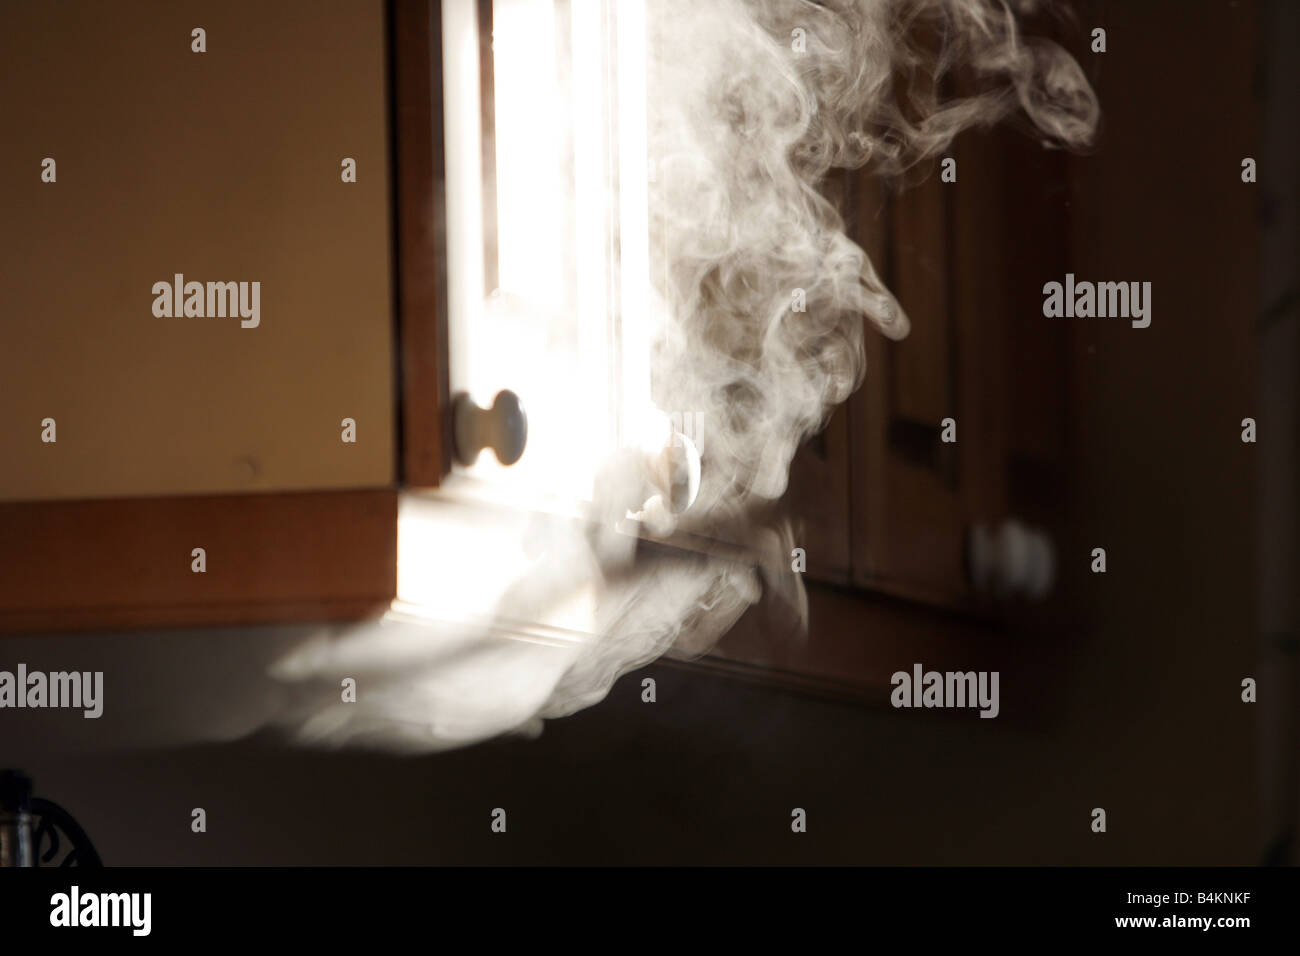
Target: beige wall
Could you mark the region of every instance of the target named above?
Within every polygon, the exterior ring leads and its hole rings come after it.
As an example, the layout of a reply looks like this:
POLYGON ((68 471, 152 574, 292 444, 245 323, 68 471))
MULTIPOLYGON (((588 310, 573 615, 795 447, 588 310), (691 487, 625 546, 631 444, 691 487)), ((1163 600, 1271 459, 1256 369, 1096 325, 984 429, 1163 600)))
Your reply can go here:
POLYGON ((0 10, 0 116, 5 117, 0 174, 0 499, 67 498, 378 486, 394 481, 394 389, 383 16, 381 0, 233 0, 188 4, 154 0, 132 4, 7 2, 0 10), (261 281, 261 325, 243 329, 235 318, 155 318, 152 285, 179 272, 196 281, 261 281), (347 416, 357 420, 357 444, 341 443, 339 422, 347 416), (358 183, 340 182, 342 157, 358 160, 358 183), (41 443, 41 420, 56 419, 58 444, 41 443), (40 182, 42 158, 57 160, 57 183, 40 182), (193 27, 207 30, 207 53, 190 52, 193 27))

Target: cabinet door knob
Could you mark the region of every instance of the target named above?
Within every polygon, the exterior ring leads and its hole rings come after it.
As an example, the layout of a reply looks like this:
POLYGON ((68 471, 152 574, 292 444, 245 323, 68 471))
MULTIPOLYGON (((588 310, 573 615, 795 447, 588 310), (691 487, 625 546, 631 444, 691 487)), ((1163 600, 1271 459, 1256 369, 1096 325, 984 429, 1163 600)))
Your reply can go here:
POLYGON ((1018 520, 1008 518, 992 531, 984 525, 973 525, 968 538, 968 567, 972 586, 977 593, 1003 599, 1017 596, 1039 601, 1049 593, 1054 582, 1055 568, 1054 548, 1048 535, 1040 530, 1028 528, 1018 520))
POLYGON ((674 431, 657 455, 647 456, 646 467, 652 486, 659 491, 666 509, 673 514, 681 514, 690 508, 698 496, 701 478, 701 459, 699 451, 693 441, 683 433, 674 431))
POLYGON ((522 455, 527 441, 527 418, 521 399, 511 390, 503 390, 496 395, 490 409, 481 408, 465 392, 455 396, 452 409, 453 443, 456 460, 463 465, 473 465, 483 448, 491 448, 502 465, 513 465, 522 455))

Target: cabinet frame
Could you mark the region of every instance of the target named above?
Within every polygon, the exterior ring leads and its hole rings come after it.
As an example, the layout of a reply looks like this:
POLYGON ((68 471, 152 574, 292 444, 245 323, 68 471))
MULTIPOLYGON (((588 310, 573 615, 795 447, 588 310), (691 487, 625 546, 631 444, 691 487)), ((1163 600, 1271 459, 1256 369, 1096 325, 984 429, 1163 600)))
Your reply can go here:
MULTIPOLYGON (((294 621, 363 619, 384 612, 396 594, 397 486, 334 491, 0 502, 0 633, 71 630, 234 625, 294 621), (204 547, 206 572, 193 572, 191 552, 204 547)), ((395 316, 396 425, 399 485, 436 487, 449 468, 445 295, 440 4, 435 0, 389 0, 385 4, 389 157, 392 187, 394 302, 377 303, 395 316)))

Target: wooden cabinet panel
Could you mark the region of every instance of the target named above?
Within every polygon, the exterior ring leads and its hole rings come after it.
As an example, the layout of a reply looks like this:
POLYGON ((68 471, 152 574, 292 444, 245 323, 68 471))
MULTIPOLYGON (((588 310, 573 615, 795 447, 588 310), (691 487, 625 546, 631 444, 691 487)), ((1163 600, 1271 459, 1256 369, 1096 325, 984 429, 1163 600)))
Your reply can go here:
POLYGON ((934 174, 916 186, 894 196, 890 220, 892 291, 912 320, 910 335, 889 350, 891 418, 926 434, 933 432, 936 439, 940 420, 953 414, 955 394, 955 362, 948 248, 951 192, 934 174))
POLYGON ((0 500, 96 498, 391 486, 395 479, 395 396, 384 3, 240 0, 191 8, 160 0, 125 3, 5 4, 0 11, 0 113, 6 120, 0 159, 0 285, 6 298, 0 336, 0 500), (217 315, 155 315, 155 283, 173 283, 177 274, 204 287, 192 304, 217 315), (258 292, 257 325, 246 325, 208 285, 231 281, 258 292), (356 420, 356 443, 341 442, 342 419, 356 420), (55 419, 57 443, 42 442, 42 420, 55 419), (342 181, 343 159, 356 160, 356 183, 342 181), (205 29, 206 52, 194 52, 191 30, 205 29), (54 159, 54 182, 42 181, 43 159, 54 159))
POLYGON ((962 491, 963 414, 960 387, 963 380, 961 312, 955 309, 950 251, 951 187, 938 181, 937 173, 913 190, 898 194, 863 176, 860 184, 854 235, 873 258, 911 320, 911 333, 903 342, 889 342, 873 329, 867 329, 867 383, 852 400, 854 584, 946 604, 966 600, 963 544, 966 520, 962 491), (941 441, 944 418, 956 420, 958 443, 941 441))
MULTIPOLYGON (((968 534, 977 523, 993 529, 1010 516, 1053 532, 1062 524, 1066 487, 1068 348, 1064 328, 1042 318, 1041 283, 1065 270, 1066 194, 1063 160, 1012 130, 967 132, 946 153, 957 161, 957 183, 943 183, 936 162, 930 176, 906 191, 859 173, 845 196, 849 231, 870 256, 912 320, 909 338, 897 343, 866 329, 866 380, 822 438, 800 453, 791 481, 790 510, 811 529, 836 527, 832 512, 845 497, 849 575, 814 573, 810 551, 809 577, 867 588, 966 612, 993 608, 971 590, 966 564, 968 534), (942 420, 954 419, 957 442, 942 442, 942 420), (827 458, 826 450, 845 446, 847 468, 827 458), (838 482, 847 470, 848 489, 842 496, 838 482)), ((809 537, 835 556, 843 539, 828 545, 815 534, 809 537)))
MULTIPOLYGON (((851 579, 855 585, 866 586, 879 579, 890 561, 888 537, 886 533, 887 499, 885 492, 887 477, 886 431, 888 394, 887 351, 891 344, 870 325, 865 330, 866 377, 862 386, 846 404, 849 425, 850 495, 851 579)), ((885 185, 869 176, 858 174, 846 201, 845 218, 849 233, 873 261, 881 277, 888 280, 890 241, 890 209, 885 185)))
POLYGON ((0 632, 358 618, 384 611, 396 590, 397 495, 394 490, 103 501, 0 503, 0 632), (195 573, 192 552, 198 546, 204 550, 205 571, 195 573))
POLYGON ((810 579, 839 584, 851 583, 850 456, 851 435, 848 409, 839 408, 823 431, 810 439, 801 447, 792 464, 787 499, 798 503, 798 511, 794 518, 794 546, 805 549, 807 560, 807 575, 810 579))
POLYGON ((158 0, 124 5, 7 6, 0 13, 0 50, 9 80, 0 91, 8 138, 0 155, 0 284, 8 297, 0 350, 0 631, 222 624, 363 617, 385 610, 396 591, 397 433, 404 426, 403 478, 414 484, 435 484, 445 470, 446 346, 444 333, 438 11, 431 0, 291 0, 271 6, 243 0, 188 11, 158 0), (156 315, 154 285, 178 273, 187 281, 259 283, 259 321, 246 327, 239 316, 156 315), (45 417, 55 418, 57 442, 40 441, 45 417), (354 419, 356 443, 342 441, 342 419, 354 419), (41 181, 43 158, 55 160, 54 182, 41 181), (356 182, 344 181, 343 160, 356 160, 356 182), (195 28, 204 29, 205 52, 191 49, 195 28), (194 548, 205 550, 202 573, 193 566, 194 548))

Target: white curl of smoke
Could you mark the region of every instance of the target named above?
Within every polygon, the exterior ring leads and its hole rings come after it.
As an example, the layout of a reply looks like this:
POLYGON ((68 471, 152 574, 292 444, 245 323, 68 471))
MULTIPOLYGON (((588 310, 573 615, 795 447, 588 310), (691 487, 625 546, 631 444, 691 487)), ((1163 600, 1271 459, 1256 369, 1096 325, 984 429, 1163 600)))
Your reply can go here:
MULTIPOLYGON (((891 338, 907 334, 908 319, 818 188, 831 168, 868 165, 889 176, 941 152, 959 132, 1021 111, 1051 146, 1080 147, 1097 127, 1098 102, 1075 60, 1055 43, 1022 35, 1017 19, 1037 4, 970 0, 649 0, 649 152, 659 172, 651 186, 652 227, 664 238, 652 274, 662 277, 651 373, 659 406, 704 410, 709 429, 699 497, 678 528, 742 543, 757 557, 749 563, 704 556, 635 560, 632 539, 611 533, 613 521, 644 503, 646 488, 630 462, 616 457, 601 478, 590 524, 583 532, 549 532, 537 567, 514 584, 495 609, 501 619, 526 620, 560 591, 590 585, 598 596, 596 636, 559 648, 491 637, 492 628, 453 630, 397 620, 320 639, 284 658, 272 673, 303 685, 330 675, 326 690, 337 699, 339 673, 355 674, 364 690, 354 705, 323 707, 307 698, 277 719, 301 740, 434 750, 514 730, 538 730, 542 719, 567 714, 602 699, 618 676, 670 650, 696 654, 708 649, 763 592, 758 567, 785 568, 791 545, 788 527, 758 515, 785 491, 793 452, 859 384, 864 373, 863 319, 891 338), (944 99, 936 94, 941 77, 960 70, 974 95, 944 99), (805 289, 807 311, 791 311, 791 294, 805 289)), ((800 610, 804 595, 796 574, 767 573, 766 584, 800 610)))

